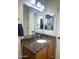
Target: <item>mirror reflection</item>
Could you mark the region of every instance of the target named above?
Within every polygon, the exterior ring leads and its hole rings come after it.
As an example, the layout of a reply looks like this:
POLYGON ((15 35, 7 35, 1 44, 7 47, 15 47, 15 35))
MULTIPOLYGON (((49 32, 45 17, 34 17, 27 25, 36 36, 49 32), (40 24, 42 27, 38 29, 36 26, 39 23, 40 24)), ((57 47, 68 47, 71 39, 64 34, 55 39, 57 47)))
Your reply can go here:
POLYGON ((45 29, 48 30, 53 30, 53 26, 54 20, 54 16, 53 16, 46 14, 45 17, 45 29))
POLYGON ((51 30, 55 29, 52 27, 54 27, 54 23, 55 15, 52 16, 48 14, 46 14, 44 18, 44 16, 39 16, 37 22, 37 28, 40 29, 51 30))

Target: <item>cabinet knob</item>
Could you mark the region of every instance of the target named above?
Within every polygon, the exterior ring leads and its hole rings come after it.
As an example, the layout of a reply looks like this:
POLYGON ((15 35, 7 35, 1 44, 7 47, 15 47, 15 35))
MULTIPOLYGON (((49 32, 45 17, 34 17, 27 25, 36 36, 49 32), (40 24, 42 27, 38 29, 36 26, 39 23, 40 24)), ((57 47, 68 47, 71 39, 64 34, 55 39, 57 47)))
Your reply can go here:
POLYGON ((25 55, 21 57, 27 57, 28 58, 30 56, 25 55))
POLYGON ((53 57, 52 55, 50 59, 53 59, 53 57))

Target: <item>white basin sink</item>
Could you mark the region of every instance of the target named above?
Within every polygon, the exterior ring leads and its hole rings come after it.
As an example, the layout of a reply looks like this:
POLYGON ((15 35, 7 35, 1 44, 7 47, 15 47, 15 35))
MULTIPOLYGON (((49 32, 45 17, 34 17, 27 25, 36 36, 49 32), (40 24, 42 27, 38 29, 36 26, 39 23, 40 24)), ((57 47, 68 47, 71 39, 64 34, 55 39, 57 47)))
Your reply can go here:
POLYGON ((47 41, 48 40, 40 39, 35 42, 40 43, 46 43, 47 41))

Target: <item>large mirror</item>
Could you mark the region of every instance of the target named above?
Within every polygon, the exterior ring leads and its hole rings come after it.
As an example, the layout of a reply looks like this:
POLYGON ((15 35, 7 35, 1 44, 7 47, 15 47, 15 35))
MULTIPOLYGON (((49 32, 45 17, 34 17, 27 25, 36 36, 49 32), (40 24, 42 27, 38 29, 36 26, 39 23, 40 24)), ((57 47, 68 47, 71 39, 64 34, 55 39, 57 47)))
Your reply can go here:
POLYGON ((48 14, 46 14, 44 18, 44 16, 38 16, 37 23, 37 28, 39 29, 52 30, 54 29, 54 23, 55 15, 52 16, 48 14))

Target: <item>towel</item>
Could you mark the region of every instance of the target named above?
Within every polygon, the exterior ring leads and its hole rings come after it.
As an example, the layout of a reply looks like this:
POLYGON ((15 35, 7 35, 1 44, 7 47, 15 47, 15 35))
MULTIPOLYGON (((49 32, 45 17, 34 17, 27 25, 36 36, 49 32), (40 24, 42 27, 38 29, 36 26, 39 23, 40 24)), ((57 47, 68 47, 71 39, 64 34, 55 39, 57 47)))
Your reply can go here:
POLYGON ((24 36, 24 34, 22 24, 18 24, 18 36, 24 36))

